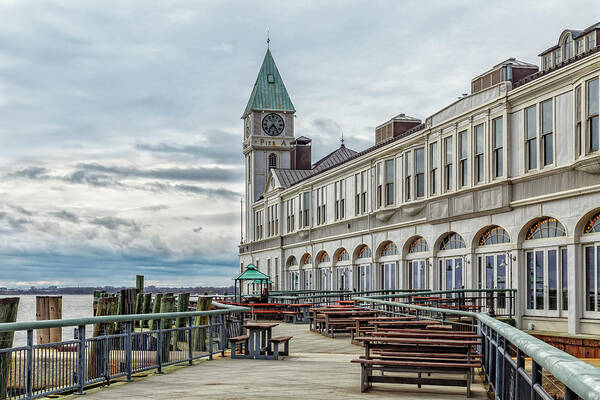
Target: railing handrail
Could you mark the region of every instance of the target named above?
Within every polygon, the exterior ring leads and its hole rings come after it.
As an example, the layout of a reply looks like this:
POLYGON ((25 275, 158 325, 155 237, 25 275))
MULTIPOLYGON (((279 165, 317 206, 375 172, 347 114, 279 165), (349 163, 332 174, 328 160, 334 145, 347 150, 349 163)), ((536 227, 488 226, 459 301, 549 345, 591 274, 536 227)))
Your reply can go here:
POLYGON ((25 330, 75 326, 98 324, 103 324, 117 322, 124 322, 146 320, 185 317, 191 317, 211 315, 216 315, 240 312, 251 311, 250 307, 236 306, 213 302, 212 304, 221 309, 217 310, 179 312, 142 314, 135 314, 78 318, 58 320, 29 321, 25 322, 0 323, 0 332, 5 332, 25 330))
POLYGON ((587 400, 600 400, 600 370, 591 365, 539 339, 492 317, 485 313, 454 310, 400 303, 359 296, 356 300, 392 306, 409 308, 418 310, 473 317, 497 332, 511 343, 530 357, 543 368, 568 387, 579 396, 587 400))
POLYGON ((274 294, 269 296, 270 298, 287 300, 306 299, 329 297, 336 297, 341 294, 346 295, 354 295, 352 296, 374 293, 386 292, 390 293, 397 292, 394 294, 385 294, 369 296, 369 298, 409 297, 416 295, 427 295, 444 294, 465 293, 474 292, 489 293, 510 292, 515 293, 518 289, 510 288, 506 288, 504 289, 463 289, 447 290, 433 291, 427 290, 410 292, 402 289, 386 289, 357 292, 350 291, 342 292, 324 292, 324 294, 293 296, 286 296, 274 294))

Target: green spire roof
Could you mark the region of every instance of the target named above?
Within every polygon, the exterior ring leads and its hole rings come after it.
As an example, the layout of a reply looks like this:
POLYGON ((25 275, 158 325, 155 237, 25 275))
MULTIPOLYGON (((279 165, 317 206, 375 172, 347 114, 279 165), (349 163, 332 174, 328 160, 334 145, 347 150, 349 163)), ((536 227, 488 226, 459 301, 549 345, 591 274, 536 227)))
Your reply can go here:
POLYGON ((251 111, 280 111, 295 112, 295 109, 290 99, 282 79, 276 66, 269 48, 266 53, 259 73, 251 95, 242 118, 246 117, 251 111))

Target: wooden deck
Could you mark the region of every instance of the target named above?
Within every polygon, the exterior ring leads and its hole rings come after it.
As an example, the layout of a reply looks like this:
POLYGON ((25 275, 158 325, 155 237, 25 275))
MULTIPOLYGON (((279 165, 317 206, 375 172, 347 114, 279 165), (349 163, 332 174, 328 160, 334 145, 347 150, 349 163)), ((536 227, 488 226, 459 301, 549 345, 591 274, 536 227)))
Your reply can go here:
MULTIPOLYGON (((279 360, 252 360, 215 357, 213 361, 202 362, 190 367, 175 367, 166 370, 164 376, 151 373, 146 377, 134 377, 133 383, 118 383, 104 388, 88 390, 85 398, 102 400, 145 398, 150 399, 195 399, 200 397, 214 399, 277 399, 281 398, 328 399, 342 398, 347 399, 466 399, 466 390, 462 388, 427 386, 419 389, 414 385, 394 385, 378 384, 367 393, 360 394, 360 366, 349 362, 362 353, 364 348, 350 344, 350 337, 346 335, 333 339, 309 331, 308 325, 281 324, 272 331, 274 335, 294 335, 290 343, 291 357, 283 357, 279 360)), ((472 388, 472 399, 486 399, 485 390, 478 376, 472 388)))

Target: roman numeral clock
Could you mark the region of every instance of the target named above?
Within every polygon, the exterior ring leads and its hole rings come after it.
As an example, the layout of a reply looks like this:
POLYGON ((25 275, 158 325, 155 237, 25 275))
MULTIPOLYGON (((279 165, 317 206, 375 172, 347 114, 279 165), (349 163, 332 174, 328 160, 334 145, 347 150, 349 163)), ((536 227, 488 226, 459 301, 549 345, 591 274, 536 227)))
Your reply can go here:
POLYGON ((268 135, 272 136, 276 136, 280 135, 283 131, 285 126, 283 118, 279 115, 275 113, 269 113, 263 118, 262 123, 262 128, 264 132, 268 135))

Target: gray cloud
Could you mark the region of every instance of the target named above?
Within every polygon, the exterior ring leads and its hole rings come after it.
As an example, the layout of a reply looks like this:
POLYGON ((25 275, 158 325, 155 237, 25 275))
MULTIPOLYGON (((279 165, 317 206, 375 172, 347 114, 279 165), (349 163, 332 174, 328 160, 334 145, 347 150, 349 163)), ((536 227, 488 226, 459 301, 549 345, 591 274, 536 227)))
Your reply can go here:
POLYGON ((194 229, 193 230, 194 233, 198 233, 202 231, 203 229, 202 227, 198 227, 194 229))
POLYGON ((59 219, 67 221, 73 223, 77 224, 80 220, 78 216, 75 214, 65 210, 63 210, 59 211, 51 212, 50 214, 59 219))
POLYGON ((140 228, 138 224, 134 221, 117 217, 110 217, 101 217, 95 218, 90 221, 90 224, 100 226, 112 231, 117 230, 123 227, 132 229, 134 231, 139 232, 140 228))
POLYGON ((32 166, 21 170, 19 170, 13 173, 9 174, 10 177, 22 178, 33 179, 44 179, 48 176, 46 175, 49 171, 45 168, 32 166))

